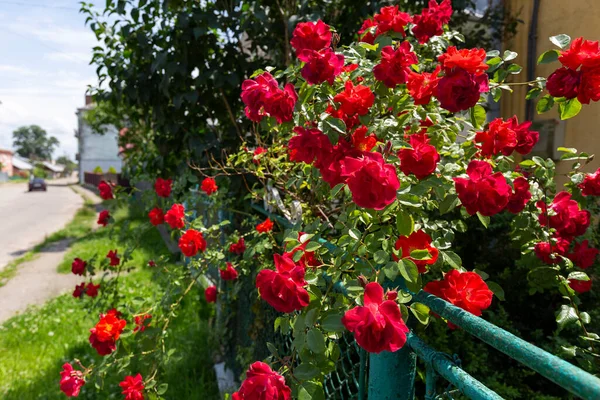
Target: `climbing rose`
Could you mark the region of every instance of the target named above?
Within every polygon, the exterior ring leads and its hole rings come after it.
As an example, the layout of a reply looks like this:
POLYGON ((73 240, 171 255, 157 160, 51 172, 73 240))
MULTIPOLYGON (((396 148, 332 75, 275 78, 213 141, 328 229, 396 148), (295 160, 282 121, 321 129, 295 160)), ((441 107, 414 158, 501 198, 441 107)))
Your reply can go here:
MULTIPOLYGON (((310 242, 310 240, 306 240, 305 242, 297 246, 289 252, 284 252, 283 256, 293 260, 295 254, 300 251, 302 252, 302 255, 298 261, 298 264, 304 268, 317 266, 319 263, 314 254, 314 252, 310 252, 306 251, 306 248, 310 242)), ((298 232, 298 241, 300 242, 302 237, 306 232, 298 232)))
POLYGON ((80 284, 75 286, 72 296, 76 298, 82 298, 83 296, 86 292, 85 286, 85 282, 83 282, 80 284))
POLYGON ((319 19, 316 23, 312 22, 303 22, 297 24, 292 34, 292 38, 290 42, 291 45, 298 53, 305 49, 318 51, 329 46, 331 42, 332 36, 329 26, 319 19))
POLYGON ((260 297, 278 311, 285 313, 290 313, 308 306, 309 302, 309 295, 304 286, 308 285, 304 279, 305 273, 305 269, 301 266, 297 264, 290 258, 275 254, 274 259, 276 271, 265 269, 260 271, 256 278, 256 286, 259 290, 260 297))
POLYGON ((534 251, 535 255, 543 262, 550 265, 557 264, 560 262, 560 258, 556 255, 565 256, 568 250, 570 243, 569 241, 559 237, 554 240, 555 243, 545 242, 540 242, 535 244, 534 251))
POLYGON ((438 76, 442 68, 438 65, 434 71, 430 73, 425 72, 419 73, 412 71, 410 71, 407 77, 407 89, 410 95, 413 97, 415 105, 425 105, 429 103, 437 88, 438 82, 442 78, 438 76))
POLYGON ((490 164, 484 161, 473 160, 468 164, 467 173, 469 179, 457 177, 453 178, 458 196, 462 204, 470 215, 472 215, 478 212, 485 216, 491 216, 502 211, 507 205, 512 191, 503 175, 499 172, 492 174, 492 168, 490 164))
POLYGON ((570 69, 568 68, 562 67, 555 70, 547 79, 546 88, 551 96, 558 97, 564 97, 568 99, 577 97, 579 84, 581 79, 581 72, 570 69))
POLYGON ((582 280, 570 279, 568 281, 569 286, 575 291, 581 294, 590 291, 592 286, 592 281, 591 279, 586 281, 582 280))
POLYGON ((193 229, 189 229, 180 237, 178 245, 184 255, 188 257, 192 257, 196 255, 199 251, 202 252, 206 251, 207 243, 204 238, 202 233, 197 231, 193 229))
POLYGON ((446 52, 438 57, 438 61, 441 63, 442 67, 447 74, 457 69, 460 69, 470 74, 479 75, 483 74, 489 67, 485 62, 486 52, 484 49, 463 49, 459 50, 454 46, 450 46, 446 52))
POLYGON ((520 124, 519 124, 516 116, 514 116, 507 121, 511 123, 510 129, 514 130, 516 134, 517 142, 515 149, 519 154, 525 155, 530 153, 539 140, 539 132, 533 131, 529 129, 532 123, 531 121, 526 121, 520 124))
POLYGON ((165 214, 164 219, 167 224, 173 229, 180 229, 184 228, 185 224, 184 218, 185 216, 185 209, 183 205, 179 204, 173 204, 170 210, 165 214))
POLYGON ((172 188, 172 180, 170 179, 164 179, 160 177, 156 179, 154 187, 157 195, 160 197, 167 198, 170 196, 172 188))
POLYGON ((584 178, 583 182, 578 185, 582 192, 581 192, 583 196, 600 196, 600 168, 595 172, 591 174, 586 174, 584 178))
POLYGON ((61 377, 60 382, 60 390, 68 397, 78 397, 81 388, 85 383, 84 377, 82 372, 74 369, 71 364, 65 363, 62 367, 63 369, 60 373, 61 377))
POLYGON ((110 215, 109 211, 107 210, 102 210, 99 214, 97 222, 99 226, 100 225, 101 225, 105 227, 109 223, 110 215))
POLYGON ((110 309, 106 314, 101 314, 99 322, 90 330, 91 334, 89 338, 90 345, 95 348, 99 355, 104 356, 113 352, 116 348, 116 340, 118 340, 126 324, 126 320, 120 319, 120 313, 114 309, 110 309))
POLYGON ((103 180, 102 180, 98 186, 99 194, 100 192, 100 196, 103 200, 107 200, 115 198, 114 197, 112 190, 112 188, 110 184, 103 180))
POLYGON ((264 233, 272 231, 273 227, 273 222, 269 219, 271 218, 268 218, 264 221, 256 226, 256 231, 259 233, 264 233))
POLYGON ((513 182, 514 190, 509 199, 506 209, 513 214, 517 214, 521 212, 525 207, 527 203, 531 198, 532 196, 529 190, 529 184, 525 178, 521 177, 517 177, 513 182))
POLYGON ((150 221, 153 226, 157 226, 165 222, 165 216, 162 209, 158 207, 154 207, 148 214, 150 221))
POLYGON ((219 271, 221 278, 222 279, 227 281, 228 280, 236 280, 238 277, 238 273, 231 263, 227 261, 226 265, 226 269, 224 270, 220 269, 219 271))
POLYGON ((201 190, 205 192, 208 196, 218 191, 218 185, 217 187, 216 182, 213 178, 207 177, 202 181, 201 186, 201 190))
POLYGON ((556 195, 549 207, 541 200, 536 203, 536 206, 542 210, 538 218, 541 225, 556 229, 558 235, 566 238, 583 235, 587 229, 590 223, 590 212, 586 210, 581 210, 577 202, 571 199, 571 194, 564 191, 556 195), (546 210, 550 211, 547 214, 546 210))
POLYGON ((318 159, 322 158, 324 154, 330 153, 333 147, 328 137, 317 128, 310 128, 308 129, 298 126, 294 128, 295 135, 288 141, 288 150, 290 161, 299 162, 312 163, 316 158, 318 159))
POLYGON ((600 100, 600 66, 592 68, 582 68, 581 73, 582 71, 580 85, 578 89, 578 94, 577 99, 583 104, 588 104, 592 101, 596 101, 600 100))
POLYGON ((435 146, 429 144, 429 139, 426 133, 410 134, 409 143, 413 149, 404 148, 400 150, 398 154, 400 161, 400 169, 405 175, 414 174, 419 180, 426 178, 434 172, 439 161, 440 157, 435 146))
POLYGON ((246 248, 244 238, 242 237, 235 243, 231 244, 229 248, 229 252, 239 255, 241 255, 245 252, 246 248))
POLYGON ((363 306, 357 306, 352 309, 347 311, 342 318, 342 322, 347 329, 352 332, 359 346, 371 353, 380 353, 384 351, 394 352, 403 347, 406 342, 406 334, 409 330, 403 322, 400 309, 394 301, 384 299, 384 291, 380 284, 375 282, 370 282, 365 288, 363 306))
POLYGON ((265 363, 257 361, 250 366, 246 373, 246 378, 241 385, 239 390, 232 395, 232 400, 291 400, 291 389, 286 385, 284 377, 274 371, 265 363))
POLYGON ((385 299, 394 301, 396 300, 398 296, 398 292, 395 290, 388 290, 385 295, 385 299))
POLYGON ((359 37, 359 41, 371 44, 373 44, 376 37, 376 29, 370 29, 377 26, 377 22, 372 18, 363 21, 363 23, 358 33, 359 37))
POLYGON ((292 120, 294 107, 298 97, 293 84, 286 84, 283 90, 279 89, 268 95, 265 101, 265 110, 268 114, 276 119, 279 124, 292 120))
POLYGON ((101 285, 100 284, 96 285, 95 285, 91 282, 90 281, 86 287, 86 295, 88 295, 90 297, 97 297, 98 293, 98 289, 99 289, 101 285))
POLYGON ((157 265, 155 261, 153 260, 149 260, 148 262, 148 266, 151 267, 156 267, 157 265))
POLYGON ((423 9, 421 14, 413 16, 413 21, 415 25, 412 30, 414 35, 421 44, 425 43, 432 37, 443 34, 443 25, 448 23, 452 14, 451 0, 444 0, 439 4, 434 0, 429 0, 429 7, 423 9))
POLYGON ((381 62, 373 68, 373 72, 376 79, 383 82, 389 88, 393 88, 399 84, 407 83, 407 77, 410 72, 411 65, 419 63, 417 57, 408 41, 404 41, 396 50, 391 46, 384 47, 381 52, 381 62))
POLYGON ((377 142, 377 138, 373 133, 367 136, 368 128, 365 126, 361 126, 355 130, 352 134, 351 139, 353 147, 361 151, 370 152, 375 146, 377 142))
POLYGON ((72 263, 72 273, 76 275, 83 275, 87 265, 87 262, 79 258, 75 258, 73 262, 72 263))
POLYGON ((377 24, 377 29, 376 36, 389 31, 400 33, 406 37, 405 28, 412 21, 412 17, 408 13, 400 11, 398 6, 387 6, 381 8, 379 13, 374 15, 374 19, 377 24))
POLYGON ((481 316, 482 310, 486 309, 491 305, 493 293, 488 287, 481 277, 476 272, 461 272, 454 269, 444 275, 443 280, 430 282, 425 285, 424 290, 449 302, 477 316, 481 316))
POLYGON ((315 165, 319 170, 322 176, 323 180, 329 184, 331 188, 340 183, 345 183, 347 178, 342 176, 342 168, 343 160, 347 157, 362 157, 363 152, 356 148, 349 145, 347 141, 343 140, 340 140, 337 145, 333 147, 332 151, 328 154, 323 154, 319 160, 318 158, 315 165))
POLYGON ((348 131, 360 124, 359 116, 356 114, 352 115, 348 115, 343 112, 342 108, 336 109, 329 103, 325 111, 325 112, 329 114, 333 117, 343 120, 348 131))
POLYGON ((106 258, 108 258, 110 261, 110 266, 118 266, 120 263, 120 259, 117 254, 118 251, 116 250, 110 250, 107 255, 106 258))
POLYGON ((396 195, 400 185, 397 175, 396 168, 391 164, 386 164, 381 153, 365 153, 360 158, 346 157, 342 168, 342 176, 346 177, 346 181, 351 192, 353 201, 360 207, 369 208, 380 210, 393 203, 396 199, 396 195))
POLYGON ((341 105, 340 109, 348 116, 356 115, 366 115, 373 104, 375 99, 374 95, 368 86, 360 85, 355 85, 350 81, 345 82, 345 90, 334 97, 334 101, 340 103, 341 105))
POLYGON ((304 50, 298 54, 298 59, 306 63, 301 70, 302 77, 311 85, 327 82, 331 85, 333 85, 335 78, 342 73, 342 69, 344 65, 344 56, 341 54, 337 54, 328 48, 319 51, 311 50, 304 50))
POLYGON ((476 105, 480 97, 480 93, 489 91, 488 80, 488 76, 484 74, 477 76, 466 71, 460 68, 456 68, 453 72, 446 72, 446 75, 439 80, 436 89, 436 96, 440 103, 441 107, 451 112, 457 112, 462 110, 466 110, 476 105))
POLYGON ((574 70, 578 69, 580 66, 587 67, 593 67, 600 66, 600 49, 597 41, 591 41, 583 39, 583 36, 575 39, 570 43, 570 47, 568 50, 560 52, 559 60, 564 66, 574 70))
POLYGON ((589 240, 585 240, 580 243, 576 243, 574 247, 573 252, 566 256, 577 266, 584 269, 588 268, 593 265, 599 252, 599 250, 595 248, 589 247, 589 240))
POLYGON ((252 158, 253 163, 258 165, 260 161, 261 157, 262 154, 267 153, 267 149, 266 149, 262 147, 258 147, 254 150, 253 155, 253 160, 252 158))
POLYGON ((134 316, 134 321, 135 325, 134 332, 144 332, 147 327, 148 327, 150 322, 146 323, 146 321, 152 318, 152 315, 148 314, 144 314, 142 315, 138 315, 134 316))
POLYGON ((501 118, 496 118, 488 124, 488 130, 477 132, 474 140, 481 145, 477 146, 480 148, 482 156, 489 157, 501 154, 507 156, 511 155, 517 145, 517 134, 512 128, 513 125, 511 121, 505 121, 501 118))
POLYGON ((283 90, 279 88, 277 82, 270 73, 265 72, 252 79, 245 80, 242 84, 242 91, 241 96, 242 100, 246 106, 245 111, 246 116, 251 120, 255 122, 260 122, 263 117, 269 115, 275 118, 280 123, 288 121, 292 119, 292 113, 297 99, 297 95, 292 84, 287 84, 283 90))
POLYGON ((121 394, 125 395, 124 400, 143 400, 144 398, 143 392, 145 387, 143 381, 141 374, 138 373, 135 377, 133 376, 126 376, 123 381, 118 384, 123 389, 121 394))
POLYGON ((217 290, 216 286, 212 285, 214 286, 210 286, 205 289, 205 298, 208 303, 215 303, 217 298, 217 290))
MULTIPOLYGON (((413 261, 418 268, 419 273, 423 273, 427 272, 427 266, 435 263, 438 259, 439 251, 435 247, 431 246, 432 239, 424 230, 419 230, 412 233, 408 236, 400 236, 395 243, 395 249, 403 251, 401 255, 402 259, 407 259, 413 261), (411 253, 416 250, 427 250, 429 253, 429 259, 417 259, 410 257, 411 253)), ((393 258, 398 261, 397 257, 393 254, 393 258)))

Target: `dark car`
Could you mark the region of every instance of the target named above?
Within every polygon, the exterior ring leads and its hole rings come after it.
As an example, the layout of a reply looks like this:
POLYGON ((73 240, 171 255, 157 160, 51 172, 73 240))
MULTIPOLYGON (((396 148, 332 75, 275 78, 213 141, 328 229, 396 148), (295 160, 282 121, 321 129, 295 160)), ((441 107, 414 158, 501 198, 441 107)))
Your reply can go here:
POLYGON ((29 183, 29 192, 37 190, 47 191, 47 186, 45 180, 42 178, 33 178, 29 183))

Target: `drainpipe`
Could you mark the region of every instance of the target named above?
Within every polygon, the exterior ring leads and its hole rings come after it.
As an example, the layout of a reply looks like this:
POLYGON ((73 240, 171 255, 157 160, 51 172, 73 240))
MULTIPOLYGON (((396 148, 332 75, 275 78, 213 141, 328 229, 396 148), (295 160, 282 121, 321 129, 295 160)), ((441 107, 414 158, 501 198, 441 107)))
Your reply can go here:
MULTIPOLYGON (((535 75, 537 55, 537 32, 540 0, 534 0, 528 38, 527 59, 527 80, 531 81, 535 79, 535 75)), ((532 99, 526 100, 525 119, 527 121, 532 121, 534 114, 534 104, 532 99)))

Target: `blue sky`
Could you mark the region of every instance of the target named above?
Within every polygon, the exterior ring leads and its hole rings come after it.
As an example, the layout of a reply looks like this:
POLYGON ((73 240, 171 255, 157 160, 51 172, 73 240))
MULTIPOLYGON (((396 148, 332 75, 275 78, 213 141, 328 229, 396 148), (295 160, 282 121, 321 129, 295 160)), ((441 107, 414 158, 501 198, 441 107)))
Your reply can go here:
POLYGON ((73 159, 77 149, 77 142, 73 132, 77 127, 76 108, 84 105, 84 97, 87 85, 96 83, 95 67, 88 65, 91 58, 91 48, 96 45, 96 40, 90 29, 85 26, 85 16, 79 13, 79 0, 0 0, 0 103, 0 148, 12 149, 12 133, 15 128, 24 125, 38 124, 60 140, 60 147, 54 153, 54 158, 66 154, 73 159))

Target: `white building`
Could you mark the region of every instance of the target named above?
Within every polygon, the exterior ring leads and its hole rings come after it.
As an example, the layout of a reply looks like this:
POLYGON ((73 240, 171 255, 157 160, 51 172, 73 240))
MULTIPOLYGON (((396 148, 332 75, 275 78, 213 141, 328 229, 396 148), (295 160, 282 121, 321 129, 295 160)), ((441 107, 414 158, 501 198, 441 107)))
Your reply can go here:
POLYGON ((94 107, 91 97, 86 95, 86 103, 84 107, 78 108, 76 113, 78 120, 78 129, 76 133, 78 140, 78 150, 77 159, 79 163, 79 183, 84 184, 84 172, 92 172, 99 166, 105 174, 112 167, 120 174, 122 167, 122 160, 119 155, 118 136, 118 129, 112 125, 105 128, 104 133, 94 133, 92 129, 85 119, 86 113, 94 107))

